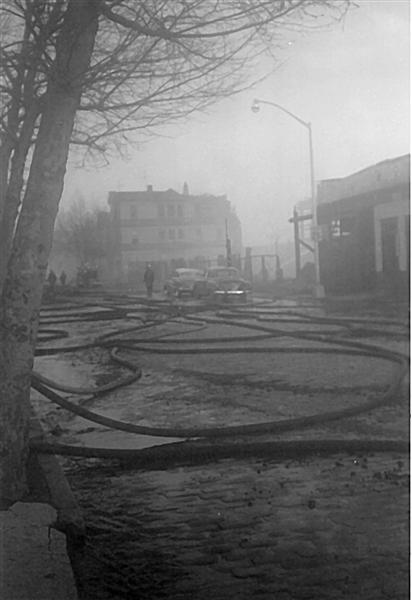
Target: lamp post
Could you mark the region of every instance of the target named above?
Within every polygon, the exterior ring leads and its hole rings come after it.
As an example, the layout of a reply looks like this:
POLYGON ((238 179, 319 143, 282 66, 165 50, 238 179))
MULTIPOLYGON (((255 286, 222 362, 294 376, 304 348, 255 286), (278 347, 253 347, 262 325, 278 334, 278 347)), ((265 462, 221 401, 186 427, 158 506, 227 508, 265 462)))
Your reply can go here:
POLYGON ((308 132, 309 152, 311 190, 312 216, 314 251, 315 273, 315 288, 314 292, 316 298, 323 298, 325 294, 324 289, 320 281, 319 250, 317 208, 316 187, 314 169, 314 159, 311 123, 305 121, 279 104, 269 101, 259 99, 255 99, 250 109, 255 113, 259 112, 261 104, 266 104, 274 107, 285 113, 292 118, 305 127, 308 132))

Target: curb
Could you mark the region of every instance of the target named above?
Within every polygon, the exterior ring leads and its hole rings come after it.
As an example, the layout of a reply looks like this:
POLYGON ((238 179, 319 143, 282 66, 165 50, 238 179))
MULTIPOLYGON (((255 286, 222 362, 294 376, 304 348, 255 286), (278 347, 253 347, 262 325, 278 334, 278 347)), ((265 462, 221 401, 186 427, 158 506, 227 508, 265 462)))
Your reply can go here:
MULTIPOLYGON (((30 488, 40 494, 42 501, 46 502, 56 510, 56 520, 49 526, 65 535, 66 540, 65 547, 66 558, 76 586, 76 590, 70 590, 74 598, 78 598, 81 591, 81 567, 86 531, 84 518, 58 460, 54 455, 38 454, 30 451, 27 470, 30 488)), ((44 442, 46 438, 38 418, 33 414, 30 424, 30 440, 44 442)))
MULTIPOLYGON (((49 503, 56 509, 57 513, 55 528, 65 534, 67 538, 79 544, 84 541, 85 531, 85 525, 83 516, 61 467, 56 457, 52 455, 38 454, 31 452, 29 458, 28 471, 41 479, 40 483, 32 477, 33 488, 40 484, 47 494, 49 503)), ((30 441, 45 442, 46 440, 42 427, 36 416, 31 418, 30 429, 30 441)))

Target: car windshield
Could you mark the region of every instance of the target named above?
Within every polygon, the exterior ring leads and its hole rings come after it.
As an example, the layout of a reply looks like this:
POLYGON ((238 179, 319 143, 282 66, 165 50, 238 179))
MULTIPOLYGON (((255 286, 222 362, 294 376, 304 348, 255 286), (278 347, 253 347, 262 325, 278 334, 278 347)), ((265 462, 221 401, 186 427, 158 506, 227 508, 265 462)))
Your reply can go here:
POLYGON ((240 276, 238 270, 235 268, 219 268, 217 269, 212 269, 208 271, 208 275, 206 275, 210 278, 217 278, 238 279, 240 276))
POLYGON ((202 271, 194 269, 189 269, 185 270, 180 270, 176 271, 175 276, 181 279, 189 280, 203 278, 203 275, 202 271))

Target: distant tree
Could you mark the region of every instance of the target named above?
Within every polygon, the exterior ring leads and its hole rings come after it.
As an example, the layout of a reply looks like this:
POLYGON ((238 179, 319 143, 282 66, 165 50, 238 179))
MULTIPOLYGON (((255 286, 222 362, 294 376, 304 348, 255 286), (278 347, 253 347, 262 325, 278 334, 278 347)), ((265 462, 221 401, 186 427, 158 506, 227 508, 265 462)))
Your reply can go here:
POLYGON ((285 32, 288 37, 308 23, 317 26, 343 15, 350 4, 348 0, 74 0, 2 0, 0 7, 1 58, 3 68, 0 81, 0 274, 1 305, 0 320, 0 407, 1 411, 0 486, 2 502, 7 504, 21 497, 25 490, 25 467, 28 450, 28 427, 30 415, 29 391, 42 291, 70 145, 85 149, 87 154, 106 156, 135 133, 152 131, 161 125, 205 107, 219 99, 243 89, 253 81, 257 62, 263 53, 276 53, 285 32))
POLYGON ((66 210, 60 211, 56 220, 56 224, 53 239, 53 248, 74 257, 79 265, 89 263, 93 265, 106 254, 105 239, 104 234, 101 230, 99 216, 99 209, 87 210, 84 199, 80 199, 75 202, 66 210))

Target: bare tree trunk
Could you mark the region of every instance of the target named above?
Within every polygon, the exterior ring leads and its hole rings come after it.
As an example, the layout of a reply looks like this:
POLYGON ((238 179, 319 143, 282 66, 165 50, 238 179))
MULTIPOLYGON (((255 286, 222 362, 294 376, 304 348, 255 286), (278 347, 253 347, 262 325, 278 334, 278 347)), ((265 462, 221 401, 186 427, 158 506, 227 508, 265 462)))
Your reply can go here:
POLYGON ((25 70, 28 59, 29 48, 28 43, 30 36, 32 11, 30 5, 25 16, 24 32, 22 42, 22 48, 15 66, 16 71, 16 75, 11 84, 11 93, 12 101, 6 119, 6 127, 2 137, 0 151, 0 223, 2 222, 6 199, 6 193, 8 184, 10 161, 18 137, 19 123, 19 112, 22 106, 22 92, 25 70))
POLYGON ((68 151, 75 117, 80 101, 84 74, 90 63, 98 25, 99 0, 70 0, 56 47, 55 67, 50 77, 42 116, 21 211, 19 216, 2 296, 0 319, 0 406, 1 410, 0 431, 0 483, 1 503, 4 507, 22 497, 26 490, 25 467, 28 451, 28 433, 30 413, 30 382, 38 325, 38 319, 45 274, 52 241, 54 224, 63 187, 68 151))
POLYGON ((13 148, 13 147, 9 140, 2 140, 0 147, 0 225, 2 221, 5 203, 5 195, 7 188, 8 177, 9 163, 13 148))
POLYGON ((0 220, 0 296, 1 296, 6 275, 8 262, 12 246, 14 231, 21 199, 24 182, 24 170, 33 135, 35 124, 39 114, 39 108, 35 102, 28 111, 21 129, 18 143, 14 151, 11 162, 9 180, 5 190, 5 196, 3 214, 0 220))

